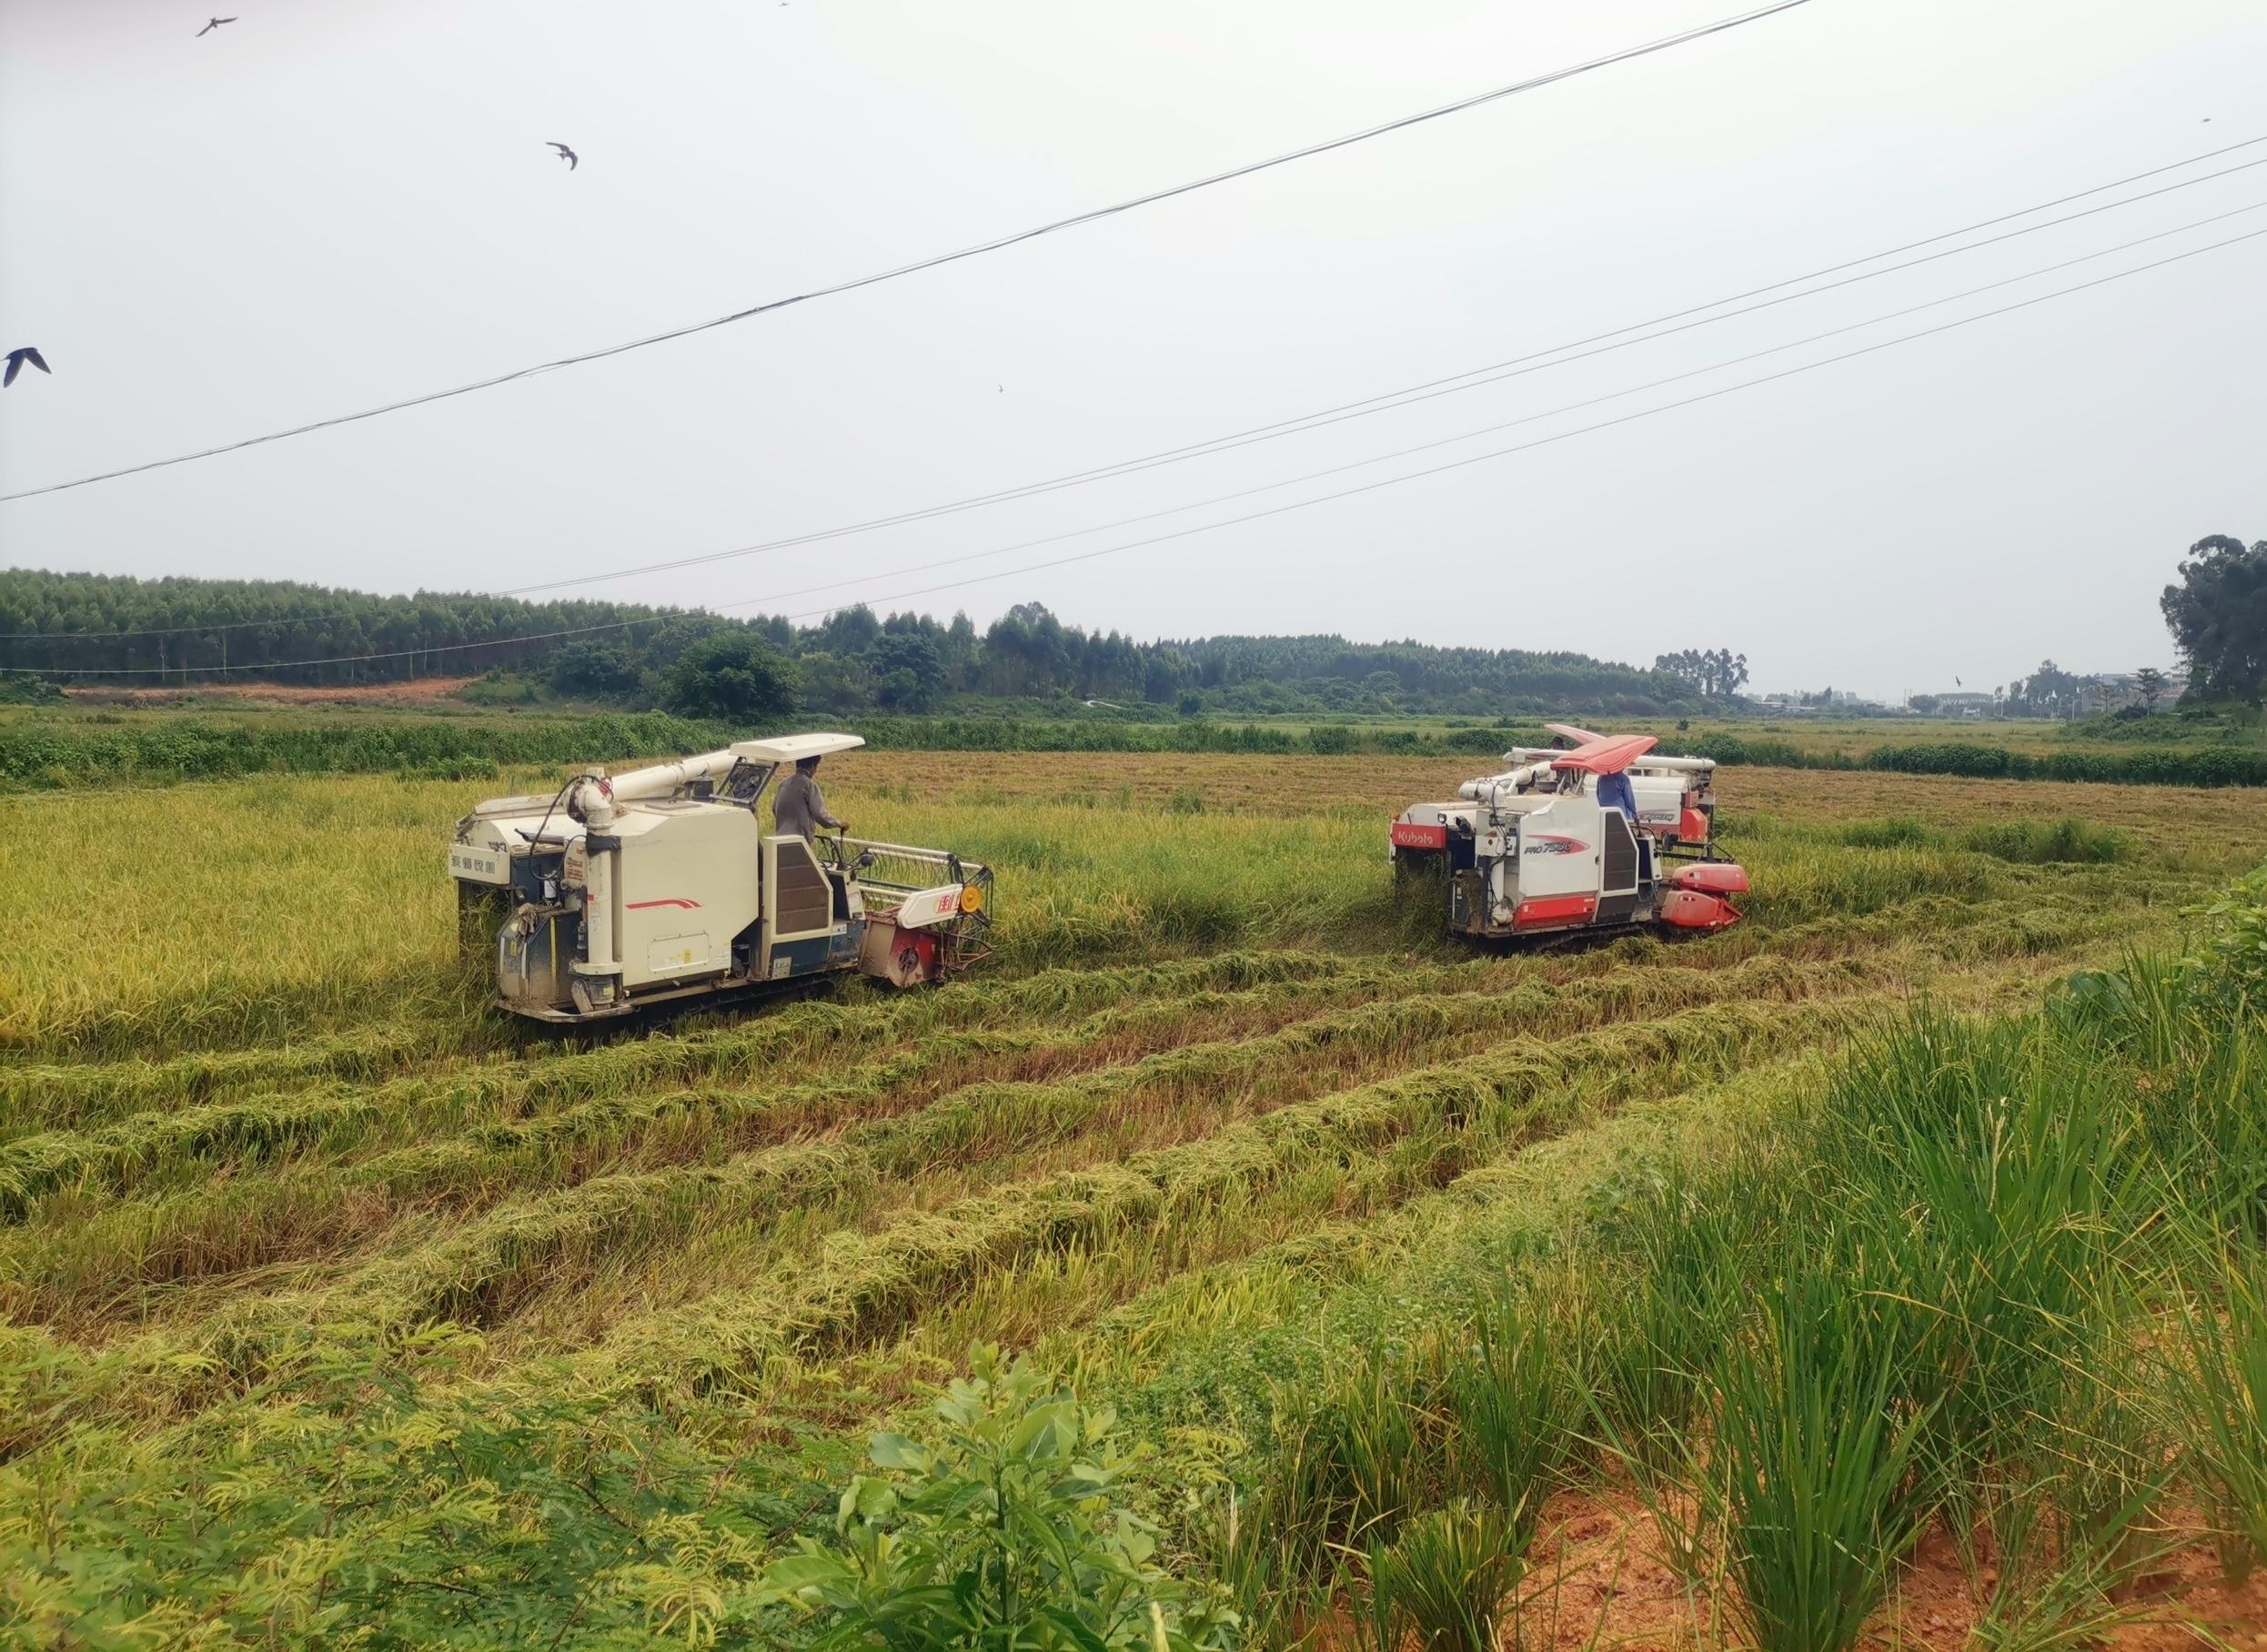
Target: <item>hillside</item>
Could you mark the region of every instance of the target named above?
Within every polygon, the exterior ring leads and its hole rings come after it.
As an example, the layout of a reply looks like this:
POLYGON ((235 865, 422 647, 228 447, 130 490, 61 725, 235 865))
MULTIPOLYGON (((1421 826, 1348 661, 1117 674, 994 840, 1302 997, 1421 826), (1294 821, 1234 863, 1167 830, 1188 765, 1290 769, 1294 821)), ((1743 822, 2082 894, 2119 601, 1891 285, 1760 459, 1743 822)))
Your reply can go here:
POLYGON ((15 569, 0 571, 0 664, 75 675, 75 680, 147 687, 248 680, 324 686, 496 674, 498 697, 556 697, 644 710, 661 703, 667 670, 694 641, 720 630, 754 630, 795 660, 801 705, 811 710, 922 712, 974 700, 1107 700, 1135 716, 1181 710, 1478 713, 1557 711, 1642 715, 1700 709, 1691 687, 1663 672, 1569 653, 1438 648, 1410 641, 1362 644, 1336 636, 1233 636, 1144 641, 1064 624, 1040 604, 1021 604, 981 633, 970 620, 848 608, 814 625, 589 599, 535 602, 476 593, 377 594, 295 582, 135 578, 15 569))

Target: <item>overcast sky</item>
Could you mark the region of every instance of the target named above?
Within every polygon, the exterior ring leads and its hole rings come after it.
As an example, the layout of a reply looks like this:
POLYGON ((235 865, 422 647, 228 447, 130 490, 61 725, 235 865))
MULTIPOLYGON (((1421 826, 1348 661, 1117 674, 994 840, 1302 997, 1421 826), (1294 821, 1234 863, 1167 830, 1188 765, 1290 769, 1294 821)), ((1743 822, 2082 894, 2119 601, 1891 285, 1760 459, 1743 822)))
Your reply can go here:
MULTIPOLYGON (((48 568, 298 579, 380 590, 501 589, 804 533, 1106 464, 1527 355, 2267 134, 2267 7, 2248 0, 1819 0, 1788 14, 1453 117, 942 269, 421 409, 0 508, 0 560, 48 568)), ((197 39, 210 0, 0 0, 0 348, 37 345, 52 368, 0 393, 0 491, 163 457, 591 348, 941 251, 1393 117, 1729 14, 1740 0, 1632 0, 1619 5, 1033 1, 229 0, 237 21, 197 39)), ((1575 650, 1639 661, 1689 645, 1745 650, 1758 690, 1830 685, 1885 695, 2003 682, 2049 656, 2082 671, 2171 663, 2155 599, 2188 543, 2213 531, 2267 537, 2267 237, 1940 336, 1436 477, 1123 554, 903 599, 988 620, 1019 600, 1144 638, 1245 630, 1575 650)), ((804 613, 1120 543, 1588 425, 2267 227, 2267 208, 1829 341, 1250 500, 922 574, 896 569, 1148 514, 1608 395, 2267 200, 2263 166, 1745 317, 1297 437, 937 521, 579 589, 592 595, 804 613)), ((2267 143, 2156 181, 2267 159, 2267 143)))

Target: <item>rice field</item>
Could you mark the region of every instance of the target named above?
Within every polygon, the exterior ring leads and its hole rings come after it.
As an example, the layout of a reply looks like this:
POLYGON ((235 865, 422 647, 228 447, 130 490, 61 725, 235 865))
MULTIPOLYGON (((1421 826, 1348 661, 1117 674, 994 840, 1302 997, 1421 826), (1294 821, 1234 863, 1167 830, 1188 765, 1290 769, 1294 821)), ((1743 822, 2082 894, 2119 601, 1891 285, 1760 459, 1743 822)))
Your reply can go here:
POLYGON ((539 782, 314 777, 19 798, 0 863, 19 915, 0 1014, 0 1618, 35 1645, 789 1645, 841 1624, 781 1580, 798 1537, 823 1551, 887 1480, 1057 1437, 1126 1456, 1050 1529, 1087 1531, 1124 1595, 1093 1645, 1195 1647, 2085 1645, 2116 1615, 2267 1623, 2245 1546, 2267 1537, 2267 1476, 2249 1395, 2267 1401, 2267 1285, 2213 1236, 2255 1235, 2261 1044, 2242 1008, 2208 1015, 2166 957, 2198 943, 2191 912, 2262 860, 2267 839, 2244 792, 1746 769, 1723 773, 1721 833, 1755 881, 1745 923, 1718 939, 1516 954, 1454 950, 1394 898, 1383 821, 1465 777, 1459 759, 860 753, 828 762, 829 800, 864 835, 951 845, 998 869, 1000 956, 979 976, 909 996, 863 984, 593 1041, 532 1035, 494 1015, 455 953, 447 828, 479 796, 539 782), (2074 971, 2094 972, 2088 1014, 2040 1009, 2074 971), (1978 1195, 1973 1147, 2007 1174, 1978 1195))

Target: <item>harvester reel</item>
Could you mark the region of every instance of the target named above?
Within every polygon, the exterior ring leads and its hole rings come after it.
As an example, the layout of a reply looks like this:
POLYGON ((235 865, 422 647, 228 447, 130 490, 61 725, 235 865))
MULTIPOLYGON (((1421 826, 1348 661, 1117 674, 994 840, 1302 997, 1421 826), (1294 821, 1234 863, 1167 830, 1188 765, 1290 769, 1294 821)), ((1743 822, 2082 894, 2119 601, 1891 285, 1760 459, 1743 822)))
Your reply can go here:
POLYGON ((950 968, 965 968, 989 958, 994 950, 990 937, 992 922, 992 872, 989 867, 977 867, 964 877, 962 913, 952 924, 950 933, 950 968))

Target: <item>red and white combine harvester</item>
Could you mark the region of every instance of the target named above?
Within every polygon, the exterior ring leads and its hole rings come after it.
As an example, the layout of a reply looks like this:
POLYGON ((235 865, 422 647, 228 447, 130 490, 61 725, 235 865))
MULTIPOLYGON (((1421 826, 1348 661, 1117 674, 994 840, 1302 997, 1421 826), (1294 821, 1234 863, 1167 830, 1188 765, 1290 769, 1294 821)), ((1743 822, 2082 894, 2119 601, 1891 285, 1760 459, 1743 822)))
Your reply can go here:
POLYGON ((1713 760, 1654 754, 1655 736, 1604 736, 1554 723, 1551 731, 1577 743, 1570 749, 1516 748, 1506 754, 1509 771, 1464 782, 1458 801, 1418 803, 1402 811, 1390 827, 1395 871, 1433 871, 1445 874, 1446 925, 1451 932, 1479 938, 1560 938, 1575 932, 1615 934, 1648 925, 1676 934, 1727 929, 1741 916, 1728 898, 1749 888, 1744 869, 1716 855, 1713 841, 1713 760))

